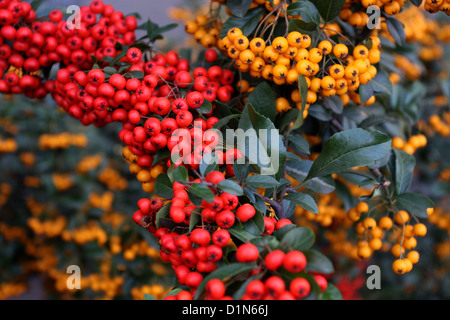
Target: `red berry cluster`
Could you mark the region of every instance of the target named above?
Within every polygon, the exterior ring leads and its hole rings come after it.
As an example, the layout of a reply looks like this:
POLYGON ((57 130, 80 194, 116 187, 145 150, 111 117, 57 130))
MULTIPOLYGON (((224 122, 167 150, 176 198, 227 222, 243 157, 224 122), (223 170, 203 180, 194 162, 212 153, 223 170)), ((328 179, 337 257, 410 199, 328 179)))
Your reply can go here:
POLYGON ((104 5, 102 1, 96 0, 88 6, 81 7, 79 25, 72 26, 63 20, 63 13, 59 10, 54 10, 44 19, 37 20, 36 15, 29 3, 16 0, 0 0, 0 93, 22 93, 32 98, 44 98, 48 92, 53 92, 55 85, 54 81, 46 81, 44 76, 45 70, 49 71, 54 64, 61 63, 68 66, 69 70, 79 69, 88 71, 94 65, 92 56, 99 60, 107 56, 113 57, 117 55, 115 44, 130 45, 136 41, 135 32, 137 25, 137 19, 133 16, 124 17, 123 12, 115 11, 112 5, 104 5))

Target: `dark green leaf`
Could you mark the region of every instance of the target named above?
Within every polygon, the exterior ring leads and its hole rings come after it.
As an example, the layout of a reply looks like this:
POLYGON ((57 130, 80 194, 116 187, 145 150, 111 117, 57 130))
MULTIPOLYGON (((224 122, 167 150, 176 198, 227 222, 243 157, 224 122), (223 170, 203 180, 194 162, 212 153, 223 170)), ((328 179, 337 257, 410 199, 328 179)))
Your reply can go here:
POLYGON ((386 17, 385 21, 389 32, 396 42, 398 46, 402 46, 404 45, 406 41, 406 37, 405 33, 404 26, 400 21, 395 18, 391 17, 386 17))
POLYGON ((331 110, 335 113, 338 114, 342 113, 344 107, 343 104, 342 100, 337 96, 335 94, 335 96, 324 98, 324 104, 331 110))
POLYGON ((156 179, 155 183, 155 187, 154 187, 156 195, 163 198, 168 199, 172 198, 173 196, 173 190, 172 183, 169 178, 167 174, 160 173, 156 179))
POLYGON ((297 205, 305 209, 310 212, 315 213, 317 214, 319 211, 317 205, 315 201, 310 195, 303 193, 292 193, 284 197, 284 199, 289 200, 293 202, 297 205))
MULTIPOLYGON (((295 179, 301 184, 305 179, 312 166, 313 162, 308 160, 303 160, 299 161, 286 161, 286 173, 290 176, 295 179)), ((307 182, 304 186, 313 191, 318 193, 325 194, 332 193, 335 189, 335 184, 334 179, 330 176, 326 176, 322 177, 316 177, 307 182)))
POLYGON ((321 24, 320 23, 320 16, 319 12, 315 6, 309 1, 300 1, 293 3, 288 6, 287 11, 288 15, 293 16, 297 15, 301 16, 302 20, 308 23, 313 22, 317 25, 321 24))
POLYGON ((166 204, 157 212, 155 220, 155 224, 157 228, 160 228, 161 224, 160 226, 161 219, 163 219, 167 217, 169 215, 170 211, 170 204, 166 204))
POLYGON ((175 181, 188 181, 188 174, 187 169, 183 166, 179 166, 175 168, 173 172, 173 177, 175 181))
POLYGON ((228 179, 220 182, 217 186, 217 188, 218 188, 225 192, 238 196, 242 196, 244 193, 242 188, 237 182, 233 180, 228 179))
POLYGON ((421 194, 415 193, 402 193, 397 198, 397 206, 399 209, 403 209, 416 216, 420 218, 428 218, 427 208, 434 208, 434 204, 432 200, 425 196, 421 194))
POLYGON ((394 153, 395 163, 395 178, 396 192, 399 194, 406 192, 409 188, 411 184, 414 174, 414 168, 416 164, 416 161, 414 156, 407 153, 401 150, 393 149, 394 153))
POLYGON ((313 245, 315 241, 315 236, 313 232, 310 228, 301 226, 300 227, 296 227, 285 234, 280 241, 282 245, 287 244, 289 249, 302 251, 309 250, 313 245))
POLYGON ((322 300, 342 300, 342 295, 340 291, 331 283, 328 282, 328 284, 326 290, 322 293, 320 295, 319 299, 322 300))
POLYGON ((289 141, 301 152, 308 155, 310 154, 309 145, 305 138, 299 134, 294 133, 289 135, 289 141))
POLYGON ((359 90, 360 97, 362 105, 363 104, 364 104, 372 97, 374 93, 372 85, 372 83, 370 82, 365 85, 360 85, 359 90))
POLYGON ((143 299, 146 300, 155 300, 157 299, 153 296, 149 294, 144 294, 143 299))
POLYGON ((306 22, 300 19, 295 18, 289 20, 288 28, 289 32, 297 31, 303 33, 307 33, 312 32, 317 30, 317 24, 313 22, 306 22))
POLYGON ((227 0, 226 4, 228 8, 232 14, 238 17, 244 17, 253 1, 251 0, 227 0))
POLYGON ((241 117, 240 116, 240 114, 232 114, 220 119, 214 126, 213 128, 215 129, 219 129, 226 125, 230 120, 241 117))
POLYGON ((311 271, 316 272, 318 272, 326 274, 330 274, 334 272, 334 267, 332 263, 329 258, 317 250, 312 249, 310 250, 304 252, 304 253, 307 259, 307 264, 305 270, 311 272, 311 271))
POLYGON ((253 234, 244 229, 243 228, 241 224, 235 223, 233 226, 233 227, 227 229, 228 232, 234 237, 243 242, 251 241, 252 240, 256 238, 257 237, 253 234))
POLYGON ((340 172, 356 166, 367 166, 372 164, 376 161, 385 158, 391 149, 391 141, 390 137, 378 131, 368 131, 358 128, 344 131, 335 134, 325 142, 322 152, 314 162, 309 173, 305 181, 308 181, 314 177, 327 175, 340 172))
MULTIPOLYGON (((206 201, 212 203, 214 200, 214 194, 209 188, 209 187, 201 183, 194 183, 189 189, 188 194, 191 200, 191 195, 193 195, 198 198, 206 201)), ((194 199, 197 200, 199 199, 194 199)))
POLYGON ((205 99, 202 105, 198 108, 196 109, 199 113, 206 114, 210 113, 212 109, 212 104, 209 100, 205 99))
POLYGON ((233 16, 227 19, 223 25, 221 34, 221 38, 224 38, 229 30, 236 27, 241 29, 245 36, 249 36, 256 28, 262 16, 265 11, 265 8, 259 7, 248 11, 244 17, 239 17, 233 16))
POLYGON ((245 179, 245 183, 254 187, 259 188, 270 188, 278 186, 279 182, 277 180, 270 176, 263 175, 259 175, 255 174, 245 179))
POLYGON ((308 115, 309 115, 317 119, 325 122, 330 120, 333 118, 329 111, 325 109, 322 105, 318 104, 313 104, 308 110, 308 115))
POLYGON ((252 91, 248 97, 247 102, 253 106, 256 112, 266 117, 272 121, 275 119, 276 113, 275 103, 276 99, 272 89, 267 82, 262 82, 252 91))
POLYGON ((251 104, 247 104, 242 114, 239 124, 239 128, 236 133, 238 144, 238 148, 249 162, 252 165, 263 174, 275 175, 280 178, 283 170, 281 170, 285 155, 286 149, 279 132, 271 121, 254 110, 251 104))
POLYGON ((320 14, 325 21, 326 22, 330 21, 339 15, 344 5, 345 1, 346 0, 311 0, 317 8, 320 14))
POLYGON ((201 216, 199 212, 197 211, 201 210, 197 208, 197 209, 192 211, 191 214, 189 222, 189 231, 190 233, 201 220, 201 216))
POLYGON ((392 82, 391 81, 388 74, 384 71, 383 70, 379 70, 376 76, 370 82, 372 89, 375 93, 383 93, 392 94, 393 90, 392 82))

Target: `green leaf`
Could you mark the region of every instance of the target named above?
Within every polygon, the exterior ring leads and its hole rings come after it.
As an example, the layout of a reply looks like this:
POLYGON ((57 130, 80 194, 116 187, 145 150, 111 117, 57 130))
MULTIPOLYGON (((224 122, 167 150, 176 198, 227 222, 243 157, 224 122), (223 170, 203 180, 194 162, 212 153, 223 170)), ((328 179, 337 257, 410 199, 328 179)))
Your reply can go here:
POLYGON ((322 152, 314 162, 304 182, 308 181, 314 177, 328 175, 341 172, 350 168, 358 166, 368 166, 381 159, 385 158, 391 149, 391 141, 390 137, 378 131, 368 131, 359 128, 343 131, 335 134, 325 142, 322 152))
POLYGON ((307 155, 311 154, 310 153, 310 147, 308 143, 304 137, 302 135, 294 133, 289 135, 289 141, 301 152, 307 155))
POLYGON ((263 175, 259 175, 255 174, 255 175, 250 176, 245 179, 245 183, 254 187, 259 188, 270 188, 275 187, 279 185, 279 183, 277 180, 270 176, 263 175))
POLYGON ((313 22, 317 25, 321 24, 320 23, 320 16, 319 12, 315 6, 314 5, 314 4, 309 1, 300 1, 293 3, 288 6, 287 11, 288 15, 293 16, 297 15, 301 16, 302 20, 308 23, 313 22))
POLYGON ((215 155, 215 152, 210 152, 212 153, 208 153, 203 156, 199 165, 200 175, 205 176, 209 173, 213 171, 217 170, 219 161, 215 155))
MULTIPOLYGON (((286 173, 290 176, 295 179, 300 183, 304 181, 308 174, 312 166, 313 162, 309 160, 302 160, 298 161, 286 161, 286 173)), ((304 184, 305 187, 315 192, 322 194, 329 194, 335 190, 335 183, 334 179, 330 176, 325 176, 321 177, 317 177, 313 178, 304 184)))
POLYGON ((142 71, 129 71, 124 74, 124 77, 128 78, 139 79, 144 77, 145 73, 142 71))
POLYGON ((189 189, 188 194, 190 199, 195 201, 194 205, 195 204, 201 205, 201 200, 204 200, 211 203, 214 201, 214 194, 210 189, 209 187, 201 183, 194 183, 189 189), (199 201, 200 198, 200 203, 199 201))
POLYGON ((393 149, 394 153, 395 163, 395 179, 396 191, 399 195, 407 191, 411 185, 414 174, 414 168, 416 164, 416 161, 414 156, 407 153, 401 150, 393 149))
POLYGON ((402 193, 397 198, 397 207, 407 211, 415 216, 419 218, 428 218, 427 209, 430 208, 434 208, 434 204, 432 200, 425 196, 421 194, 417 193, 402 193))
POLYGON ((198 208, 191 212, 191 214, 189 222, 189 231, 190 233, 201 220, 200 209, 198 208))
POLYGON ((184 289, 181 288, 176 288, 172 290, 165 295, 163 299, 168 296, 174 296, 178 294, 178 293, 184 289))
POLYGON ((330 21, 339 15, 344 5, 345 1, 346 0, 311 0, 317 8, 320 14, 325 21, 326 22, 330 21))
POLYGON ((394 39, 397 44, 397 45, 402 46, 404 45, 406 41, 406 37, 405 33, 404 26, 400 21, 392 17, 386 17, 385 21, 389 32, 394 39))
POLYGON ((378 93, 383 93, 392 94, 393 92, 393 86, 388 74, 384 71, 383 70, 379 70, 376 76, 369 82, 372 88, 373 92, 378 93))
POLYGON ((228 8, 232 14, 238 17, 244 17, 252 3, 252 0, 227 0, 226 4, 228 8))
POLYGON ((171 155, 170 151, 166 148, 165 148, 157 151, 153 158, 152 166, 158 165, 157 164, 161 161, 167 159, 171 155))
POLYGON ((232 263, 224 266, 220 267, 205 277, 198 287, 195 294, 194 299, 196 300, 201 297, 208 281, 212 279, 216 279, 223 280, 227 278, 246 273, 254 269, 255 265, 251 264, 232 263))
POLYGON ((313 245, 315 241, 315 236, 313 232, 310 228, 301 226, 300 227, 296 227, 289 231, 282 237, 281 241, 281 245, 287 244, 289 249, 301 251, 309 250, 313 245))
POLYGON ((198 108, 195 110, 202 114, 207 114, 211 112, 212 108, 212 104, 209 100, 205 99, 202 105, 198 108))
POLYGON ((175 181, 188 181, 188 174, 187 169, 183 166, 179 166, 175 168, 173 172, 173 177, 175 181))
POLYGON ((251 241, 252 240, 256 238, 256 235, 253 234, 244 229, 241 224, 237 223, 235 223, 232 227, 227 229, 228 232, 234 237, 243 242, 251 241))
POLYGON ((276 114, 276 110, 275 106, 276 100, 274 93, 272 89, 267 82, 264 81, 259 84, 249 95, 246 103, 250 104, 254 107, 255 111, 264 116, 272 121, 275 119, 276 114))
POLYGON ((169 178, 167 174, 160 173, 156 179, 155 183, 155 187, 154 187, 156 195, 162 198, 169 199, 173 197, 173 185, 169 178))
POLYGON ((306 22, 300 19, 295 18, 289 20, 288 27, 289 32, 296 31, 303 33, 309 33, 317 30, 317 24, 313 22, 306 22))
POLYGON ((294 130, 299 128, 303 125, 304 121, 304 119, 303 114, 306 106, 308 90, 308 85, 306 79, 303 75, 299 75, 298 78, 298 88, 300 93, 301 101, 301 109, 298 113, 297 119, 295 120, 294 124, 290 127, 288 131, 288 135, 294 130))
POLYGON ((238 114, 232 114, 220 119, 214 126, 213 129, 218 129, 222 128, 222 127, 230 122, 230 120, 237 118, 238 118, 242 115, 238 114))
POLYGON ((324 98, 324 104, 335 113, 337 114, 341 114, 344 108, 342 100, 337 96, 335 94, 335 96, 324 98))
POLYGON ((317 213, 319 212, 318 207, 315 201, 310 195, 303 193, 291 193, 284 197, 284 199, 291 201, 292 201, 297 205, 305 209, 310 212, 318 214, 317 213))
POLYGON ((342 300, 342 295, 340 291, 331 283, 328 282, 328 284, 326 290, 322 293, 320 294, 319 299, 322 300, 342 300))
POLYGON ((329 111, 326 109, 320 104, 313 104, 308 110, 308 115, 313 117, 319 120, 327 122, 333 118, 329 111))
POLYGON ((420 7, 423 1, 424 0, 410 0, 411 3, 418 7, 420 7))
POLYGON ((243 154, 250 164, 259 169, 260 173, 267 175, 276 175, 278 179, 283 172, 282 168, 286 150, 282 138, 274 124, 267 118, 256 112, 251 104, 247 104, 244 109, 239 123, 239 127, 236 133, 238 144, 238 148, 243 154))
POLYGON ((155 40, 160 39, 162 38, 162 34, 169 31, 174 29, 178 27, 178 24, 174 23, 173 23, 160 27, 155 27, 150 30, 151 32, 147 34, 148 38, 151 41, 149 42, 154 42, 155 40))
POLYGON ((167 217, 169 215, 170 211, 170 204, 166 204, 157 212, 155 220, 155 224, 158 229, 159 229, 161 225, 160 226, 161 219, 163 219, 167 217))
POLYGON ((156 300, 156 299, 153 295, 149 294, 144 294, 143 299, 146 300, 156 300))
POLYGON ((237 196, 242 196, 244 193, 242 188, 237 182, 233 180, 228 179, 220 182, 216 187, 223 191, 237 196))
POLYGON ((374 92, 372 84, 372 82, 370 82, 364 85, 360 85, 359 90, 360 97, 362 105, 363 104, 364 104, 373 96, 374 92))
POLYGON ((334 267, 332 263, 329 258, 317 250, 312 249, 310 250, 304 252, 304 253, 307 259, 307 264, 305 270, 308 271, 318 272, 326 274, 330 274, 334 272, 334 267))
POLYGON ((126 56, 127 52, 125 49, 124 51, 123 51, 114 57, 110 64, 110 67, 112 67, 116 65, 120 60, 121 59, 126 56))
POLYGON ((239 17, 233 16, 227 19, 223 25, 222 30, 220 37, 223 38, 227 35, 228 30, 236 27, 241 29, 244 35, 248 37, 256 28, 262 16, 265 11, 265 8, 259 7, 248 11, 244 17, 239 17))

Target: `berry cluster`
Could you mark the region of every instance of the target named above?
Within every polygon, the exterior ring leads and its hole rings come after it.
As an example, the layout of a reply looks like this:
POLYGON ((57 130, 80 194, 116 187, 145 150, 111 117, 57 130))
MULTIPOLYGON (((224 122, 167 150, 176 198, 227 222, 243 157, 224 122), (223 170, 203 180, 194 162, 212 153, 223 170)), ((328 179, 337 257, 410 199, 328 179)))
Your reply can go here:
POLYGON ((0 4, 0 93, 22 93, 33 98, 42 98, 54 90, 54 81, 45 81, 45 76, 54 64, 59 63, 66 65, 72 65, 82 69, 89 70, 94 65, 93 58, 100 60, 108 56, 113 57, 117 55, 116 44, 131 45, 136 39, 134 31, 137 27, 137 19, 133 16, 124 17, 123 13, 115 10, 111 5, 104 5, 101 0, 95 0, 90 5, 80 8, 80 14, 81 20, 78 26, 72 26, 63 20, 63 13, 59 10, 54 10, 43 20, 36 20, 36 14, 32 9, 29 3, 15 0, 2 0, 0 4))

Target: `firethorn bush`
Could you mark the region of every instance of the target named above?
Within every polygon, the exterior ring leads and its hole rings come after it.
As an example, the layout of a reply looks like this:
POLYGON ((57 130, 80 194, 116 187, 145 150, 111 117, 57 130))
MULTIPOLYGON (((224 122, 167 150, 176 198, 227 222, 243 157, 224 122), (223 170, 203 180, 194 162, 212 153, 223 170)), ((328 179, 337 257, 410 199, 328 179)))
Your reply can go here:
MULTIPOLYGON (((202 299, 267 300, 332 299, 353 298, 360 278, 352 279, 344 273, 334 282, 339 266, 346 263, 359 268, 382 257, 383 273, 400 279, 421 266, 420 244, 429 237, 429 217, 440 230, 448 230, 448 205, 443 200, 448 191, 448 142, 441 138, 448 136, 450 84, 448 77, 448 1, 390 1, 302 0, 210 1, 207 12, 196 14, 184 24, 186 33, 204 48, 196 59, 190 49, 159 51, 156 42, 176 24, 160 26, 149 20, 142 23, 133 15, 127 15, 98 0, 80 9, 80 28, 71 28, 58 8, 38 19, 31 4, 16 0, 4 0, 0 2, 0 92, 5 95, 18 94, 37 99, 53 99, 60 109, 85 126, 94 125, 105 132, 116 124, 123 158, 140 189, 134 193, 136 203, 127 216, 141 236, 158 245, 159 257, 145 244, 134 243, 122 253, 127 262, 140 255, 162 260, 172 271, 174 284, 169 291, 139 286, 132 290, 133 298, 176 300, 202 299), (366 8, 379 8, 376 25, 366 8)), ((95 223, 77 228, 66 228, 66 220, 55 216, 51 222, 32 217, 27 222, 33 232, 81 244, 94 241, 101 246, 109 240, 111 253, 119 254, 126 234, 119 232, 109 236, 95 223)), ((87 206, 103 210, 100 219, 108 216, 115 195, 127 192, 128 181, 112 168, 105 168, 96 177, 109 191, 89 193, 87 206)), ((42 133, 37 145, 44 151, 86 146, 87 141, 81 133, 42 133)), ((124 280, 118 275, 109 287, 95 277, 88 282, 94 291, 105 291, 107 299, 118 295, 124 280)), ((54 172, 50 180, 60 195, 71 190, 78 182, 65 172, 54 172)), ((85 158, 78 163, 80 175, 99 166, 97 158, 85 158)), ((4 138, 0 152, 16 152, 18 147, 14 138, 4 138)), ((32 154, 21 154, 21 161, 33 165, 32 154)), ((442 242, 435 251, 445 257, 446 244, 442 242)), ((103 272, 115 274, 107 258, 103 272)), ((39 187, 40 176, 26 182, 39 187)), ((56 289, 63 289, 55 270, 56 289)), ((132 281, 150 281, 147 276, 132 281)), ((445 289, 435 294, 445 296, 445 289)))

